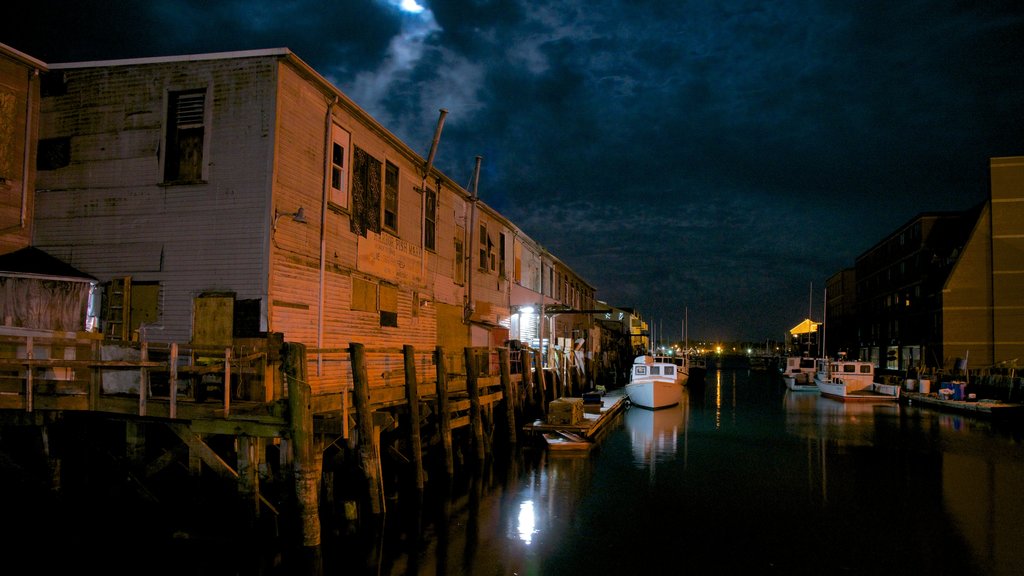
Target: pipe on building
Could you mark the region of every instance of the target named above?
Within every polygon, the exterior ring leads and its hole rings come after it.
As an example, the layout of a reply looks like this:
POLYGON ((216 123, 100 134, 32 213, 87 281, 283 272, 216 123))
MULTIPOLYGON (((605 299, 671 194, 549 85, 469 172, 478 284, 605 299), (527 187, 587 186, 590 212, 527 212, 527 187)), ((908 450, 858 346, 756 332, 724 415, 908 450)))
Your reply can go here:
POLYGON ((468 267, 467 274, 467 302, 464 309, 464 322, 468 324, 475 308, 472 296, 473 277, 472 276, 474 252, 474 248, 473 241, 477 234, 476 227, 476 216, 478 196, 478 183, 482 156, 477 155, 475 159, 475 165, 472 182, 470 187, 471 193, 471 213, 470 224, 467 230, 469 237, 467 256, 468 267))
MULTIPOLYGON (((426 215, 426 202, 427 194, 426 183, 431 170, 440 138, 444 121, 448 111, 442 107, 439 111, 439 117, 424 169, 421 184, 421 219, 420 223, 421 227, 421 282, 425 282, 424 277, 426 257, 425 237, 426 235, 425 219, 426 215)), ((438 182, 438 197, 440 194, 440 185, 438 182)))
POLYGON ((323 354, 319 351, 324 348, 323 337, 324 331, 325 311, 326 237, 326 223, 331 182, 329 177, 333 128, 333 110, 337 106, 339 99, 336 94, 328 104, 325 116, 325 133, 322 178, 321 220, 320 225, 320 251, 318 277, 317 345, 317 376, 322 376, 323 354))

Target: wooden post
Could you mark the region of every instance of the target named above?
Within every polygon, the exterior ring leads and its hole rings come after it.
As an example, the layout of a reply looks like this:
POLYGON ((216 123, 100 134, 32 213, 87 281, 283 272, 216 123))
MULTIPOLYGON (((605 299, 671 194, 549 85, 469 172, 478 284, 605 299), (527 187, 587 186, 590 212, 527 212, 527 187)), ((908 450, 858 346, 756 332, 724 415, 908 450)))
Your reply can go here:
MULTIPOLYGON (((26 411, 30 413, 33 412, 33 378, 34 368, 30 361, 26 366, 26 376, 25 403, 26 411)), ((34 345, 33 336, 26 336, 26 360, 32 360, 34 355, 33 349, 34 345)))
POLYGON ((536 405, 535 395, 536 391, 532 369, 532 353, 527 347, 520 350, 519 358, 523 380, 524 394, 524 404, 523 408, 524 412, 530 407, 531 413, 536 405))
POLYGON ((517 395, 515 385, 512 381, 510 371, 509 349, 505 348, 498 349, 499 358, 500 376, 505 403, 506 413, 506 420, 508 428, 508 438, 511 445, 515 445, 517 441, 516 422, 515 414, 517 406, 517 395))
POLYGON ((539 403, 539 409, 542 419, 546 419, 548 406, 548 397, 546 377, 543 367, 543 362, 540 350, 534 350, 534 359, 536 366, 537 384, 539 403))
MULTIPOLYGON (((139 391, 138 412, 140 416, 146 416, 147 410, 148 382, 148 371, 144 365, 140 369, 139 391)), ((142 362, 148 361, 148 342, 141 342, 140 354, 140 358, 142 362)))
MULTIPOLYGON (((100 391, 103 387, 103 370, 97 366, 89 370, 89 410, 96 410, 96 406, 99 405, 100 397, 100 391)), ((94 362, 99 361, 103 359, 103 348, 100 344, 99 340, 94 340, 90 346, 90 352, 94 362)))
POLYGON ((438 413, 445 468, 448 478, 452 477, 454 473, 454 458, 452 442, 451 415, 449 406, 446 363, 443 346, 436 346, 435 351, 437 408, 438 413))
POLYGON ((364 470, 367 475, 370 505, 372 514, 379 515, 384 513, 385 508, 381 486, 381 473, 379 457, 379 449, 374 431, 373 414, 370 404, 368 378, 365 363, 365 350, 363 344, 353 343, 349 346, 354 386, 353 395, 357 418, 359 451, 364 470))
MULTIPOLYGON (((229 347, 225 349, 224 374, 223 394, 224 410, 224 416, 229 418, 230 412, 230 406, 231 370, 231 365, 232 349, 229 347)), ((302 375, 302 381, 306 382, 305 373, 305 363, 303 362, 301 369, 302 375)))
POLYGON ((313 418, 311 408, 311 390, 306 380, 306 359, 305 346, 300 343, 287 343, 287 357, 283 366, 286 370, 285 374, 288 384, 288 402, 290 417, 290 435, 292 439, 293 467, 295 478, 295 488, 302 530, 303 545, 310 548, 319 546, 321 537, 320 531, 318 497, 319 479, 319 460, 314 453, 313 418))
POLYGON ((125 455, 128 461, 135 465, 144 461, 146 440, 145 437, 145 430, 141 422, 133 420, 127 420, 125 423, 125 455))
POLYGON ((424 488, 424 477, 420 425, 420 411, 418 385, 415 368, 415 353, 413 345, 403 345, 403 351, 407 401, 409 414, 410 440, 414 470, 416 489, 422 491, 424 488))
POLYGON ((252 507, 246 513, 259 518, 260 507, 259 486, 258 468, 259 460, 256 448, 260 439, 244 435, 237 437, 238 443, 237 459, 238 485, 239 494, 245 502, 251 503, 252 507))
POLYGON ((169 391, 170 397, 169 412, 169 416, 172 420, 176 418, 177 384, 178 375, 177 372, 178 350, 178 346, 177 342, 172 342, 170 347, 169 370, 169 391))
POLYGON ((466 367, 466 387, 470 403, 470 420, 476 455, 478 462, 483 462, 485 454, 482 419, 477 378, 477 360, 474 348, 466 347, 464 351, 466 367))

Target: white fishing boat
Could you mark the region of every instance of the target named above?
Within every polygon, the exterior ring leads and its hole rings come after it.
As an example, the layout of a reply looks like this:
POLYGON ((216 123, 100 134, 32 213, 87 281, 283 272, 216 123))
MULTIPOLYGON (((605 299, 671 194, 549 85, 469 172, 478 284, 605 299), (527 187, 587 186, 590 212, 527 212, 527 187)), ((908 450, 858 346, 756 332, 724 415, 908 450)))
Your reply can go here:
POLYGON ((874 382, 874 366, 871 362, 841 358, 842 359, 817 359, 814 381, 822 396, 844 401, 895 401, 899 400, 900 386, 874 382))
POLYGON ((671 362, 658 362, 653 355, 642 355, 635 358, 631 370, 629 382, 624 387, 625 392, 631 404, 650 409, 658 409, 676 405, 682 400, 683 386, 677 379, 678 366, 671 362))
POLYGON ((818 390, 814 377, 816 369, 814 359, 806 356, 792 356, 786 358, 784 365, 780 366, 780 372, 787 389, 795 391, 811 391, 818 390))
POLYGON ((689 378, 689 367, 688 358, 684 356, 654 355, 653 359, 655 363, 667 363, 674 364, 676 368, 675 378, 677 383, 681 386, 685 386, 689 378))

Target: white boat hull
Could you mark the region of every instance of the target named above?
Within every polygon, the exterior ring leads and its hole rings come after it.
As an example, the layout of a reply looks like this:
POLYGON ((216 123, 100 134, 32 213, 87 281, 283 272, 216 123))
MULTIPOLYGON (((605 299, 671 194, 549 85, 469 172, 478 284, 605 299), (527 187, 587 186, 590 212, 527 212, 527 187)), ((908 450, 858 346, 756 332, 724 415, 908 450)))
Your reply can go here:
POLYGON ((674 380, 650 380, 652 381, 631 382, 625 386, 625 392, 631 404, 650 409, 658 409, 676 405, 681 401, 683 387, 674 380))
POLYGON ((782 376, 787 389, 794 391, 817 391, 819 389, 812 375, 808 373, 799 373, 795 374, 789 374, 782 376))
POLYGON ((900 389, 898 385, 889 385, 871 382, 867 384, 850 384, 838 379, 828 381, 816 380, 817 386, 823 396, 843 401, 898 401, 900 389))

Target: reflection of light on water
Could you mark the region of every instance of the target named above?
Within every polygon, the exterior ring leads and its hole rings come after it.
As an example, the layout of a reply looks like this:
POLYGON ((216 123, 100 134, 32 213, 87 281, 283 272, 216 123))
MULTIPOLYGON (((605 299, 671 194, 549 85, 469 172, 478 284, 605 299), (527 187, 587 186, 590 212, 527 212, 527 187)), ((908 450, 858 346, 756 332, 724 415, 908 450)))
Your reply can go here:
POLYGON ((718 429, 721 425, 721 383, 722 374, 720 369, 716 373, 716 391, 715 408, 716 406, 715 415, 715 428, 718 429))
POLYGON ((521 503, 518 518, 518 532, 519 536, 526 544, 530 544, 532 539, 532 534, 536 532, 535 525, 536 520, 532 500, 528 500, 521 503))

